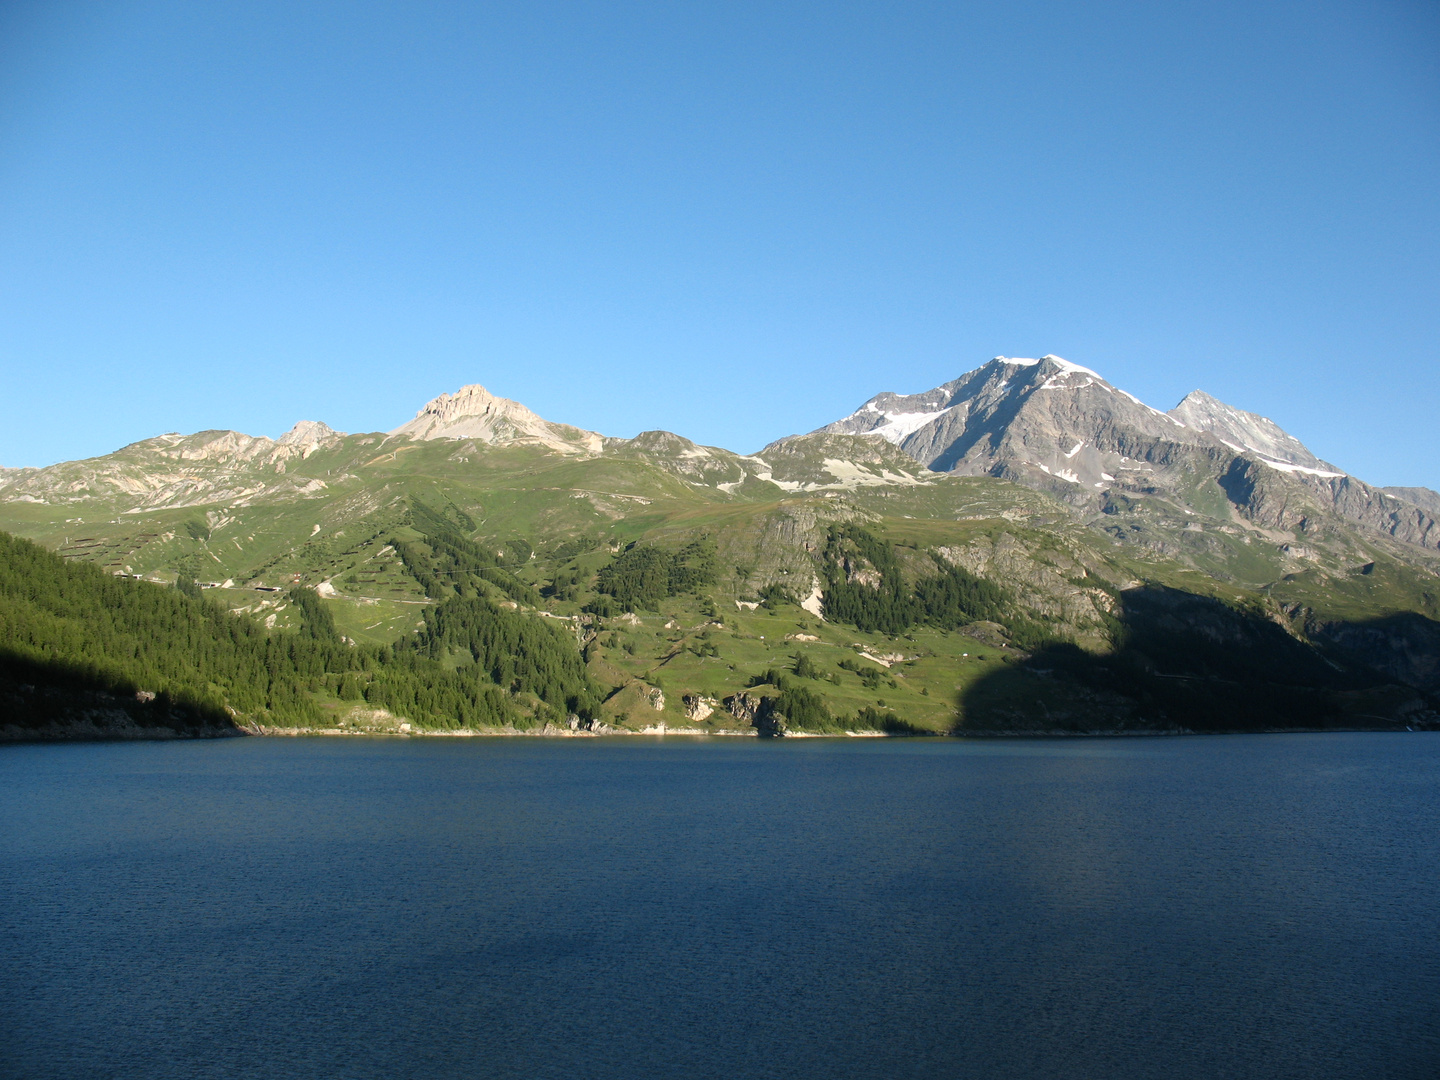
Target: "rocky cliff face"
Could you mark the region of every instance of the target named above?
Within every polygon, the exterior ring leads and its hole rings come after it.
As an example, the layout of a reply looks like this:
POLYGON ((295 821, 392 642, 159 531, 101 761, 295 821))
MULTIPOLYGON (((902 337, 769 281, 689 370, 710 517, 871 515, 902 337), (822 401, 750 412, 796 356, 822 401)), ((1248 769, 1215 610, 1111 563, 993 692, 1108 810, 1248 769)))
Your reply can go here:
POLYGON ((467 385, 453 394, 443 394, 427 403, 411 421, 391 431, 391 435, 423 440, 442 439, 474 439, 495 445, 525 444, 545 446, 560 453, 573 454, 593 454, 602 452, 605 439, 596 433, 545 420, 520 403, 491 394, 482 385, 467 385))
POLYGON ((1330 513, 1406 544, 1434 550, 1440 547, 1440 524, 1421 507, 1397 498, 1343 473, 1297 474, 1277 473, 1270 464, 1237 456, 1219 481, 1236 505, 1244 508, 1247 518, 1265 527, 1301 533, 1324 524, 1330 513))
POLYGON ((1425 487, 1392 487, 1380 489, 1386 494, 1419 507, 1432 517, 1440 518, 1440 493, 1425 487))

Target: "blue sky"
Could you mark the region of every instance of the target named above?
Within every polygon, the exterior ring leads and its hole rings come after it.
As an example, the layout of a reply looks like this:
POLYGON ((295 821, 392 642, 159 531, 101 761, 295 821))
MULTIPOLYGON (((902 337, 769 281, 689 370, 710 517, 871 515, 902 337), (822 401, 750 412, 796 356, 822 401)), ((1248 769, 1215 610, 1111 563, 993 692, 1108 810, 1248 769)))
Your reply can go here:
POLYGON ((35 465, 102 453, 161 431, 230 428, 275 436, 303 417, 351 431, 393 428, 438 393, 477 381, 554 419, 622 436, 658 426, 742 452, 838 418, 878 391, 919 392, 999 355, 1064 355, 1163 409, 1195 387, 1274 419, 1324 457, 1375 483, 1440 485, 1440 5, 1419 2, 854 4, 36 3, 16 0, 0 14, 0 465, 35 465))

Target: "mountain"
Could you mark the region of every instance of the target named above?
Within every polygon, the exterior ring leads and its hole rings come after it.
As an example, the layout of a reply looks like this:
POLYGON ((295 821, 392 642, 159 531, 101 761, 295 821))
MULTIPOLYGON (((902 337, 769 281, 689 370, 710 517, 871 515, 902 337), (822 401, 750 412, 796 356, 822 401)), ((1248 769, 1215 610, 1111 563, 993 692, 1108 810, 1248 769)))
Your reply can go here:
POLYGON ((277 440, 277 446, 298 447, 303 459, 322 447, 344 438, 346 433, 334 431, 321 421, 300 421, 277 440))
POLYGON ((1324 462, 1270 420, 1231 407, 1202 392, 1193 392, 1167 414, 1116 388, 1092 370, 1052 355, 1035 360, 999 357, 952 382, 916 395, 879 394, 845 417, 817 431, 880 436, 934 471, 1004 478, 1051 493, 1080 509, 1114 513, 1136 509, 1138 500, 1156 500, 1185 515, 1203 514, 1223 521, 1235 515, 1262 528, 1318 537, 1344 521, 1428 550, 1440 550, 1440 530, 1433 511, 1370 486, 1324 462))
POLYGON ((567 708, 585 730, 1033 731, 1194 730, 1440 724, 1440 537, 1425 490, 1379 491, 1319 459, 1272 422, 1194 392, 1167 415, 1140 402, 1087 368, 1052 357, 995 360, 923 395, 881 394, 836 424, 743 455, 656 430, 623 440, 552 422, 474 385, 439 397, 394 431, 346 434, 306 420, 276 440, 226 430, 156 436, 94 459, 0 473, 0 529, 35 542, 90 578, 44 570, 60 590, 38 611, 20 572, 0 600, 0 709, 28 707, 25 687, 55 682, 47 702, 82 701, 134 691, 197 694, 253 730, 294 727, 389 731, 469 723, 518 730, 565 728, 567 708), (174 585, 254 627, 228 671, 268 665, 268 649, 298 665, 266 696, 189 659, 166 606, 147 593, 132 610, 158 612, 153 629, 135 621, 96 646, 64 590, 83 587, 99 597, 97 572, 129 578, 114 587, 174 585), (135 642, 172 642, 163 679, 136 665, 135 642))
POLYGON ((114 504, 116 512, 136 512, 148 509, 174 508, 221 503, 245 506, 257 500, 304 496, 324 488, 325 482, 315 477, 302 479, 286 475, 293 463, 305 461, 318 451, 339 445, 347 437, 319 422, 303 421, 277 440, 225 430, 210 430, 187 436, 171 433, 134 443, 108 455, 0 476, 0 500, 56 506, 114 504))
POLYGON ((1298 440, 1267 418, 1231 407, 1200 390, 1194 390, 1168 414, 1190 428, 1211 434, 1237 452, 1250 451, 1260 455, 1274 467, 1281 467, 1281 463, 1297 466, 1323 476, 1343 476, 1343 472, 1317 458, 1298 440))
POLYGON ((453 394, 442 394, 425 405, 412 420, 391 431, 390 435, 424 441, 435 439, 474 439, 494 445, 539 445, 564 453, 599 453, 603 446, 603 437, 595 433, 545 420, 520 403, 492 395, 481 385, 466 385, 453 394))
POLYGON ((1182 423, 1115 389, 1091 369, 1048 355, 1038 360, 1001 357, 929 392, 903 396, 890 393, 876 395, 849 416, 818 429, 817 433, 879 435, 932 470, 957 474, 1000 476, 1068 494, 1065 484, 1088 491, 1104 489, 1119 474, 1134 474, 1138 483, 1152 468, 1146 459, 1156 445, 1185 441, 1182 423))

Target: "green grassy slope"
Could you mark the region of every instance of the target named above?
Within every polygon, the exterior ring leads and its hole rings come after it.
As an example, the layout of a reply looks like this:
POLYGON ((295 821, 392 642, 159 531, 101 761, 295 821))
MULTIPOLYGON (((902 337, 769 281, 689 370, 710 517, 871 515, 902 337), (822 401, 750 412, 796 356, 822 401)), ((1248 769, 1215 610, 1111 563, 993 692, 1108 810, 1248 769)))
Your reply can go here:
MULTIPOLYGON (((723 700, 740 694, 785 701, 816 730, 864 729, 891 714, 903 731, 1078 730, 1200 726, 1207 707, 1233 726, 1424 723, 1438 690, 1431 636, 1440 619, 1434 568, 1353 534, 1300 542, 1236 522, 1221 499, 1207 518, 1151 498, 1115 504, 1091 521, 1047 495, 997 479, 922 475, 879 448, 853 466, 836 462, 844 441, 796 442, 774 466, 773 481, 742 473, 736 459, 657 436, 624 452, 586 458, 464 441, 413 443, 354 435, 276 468, 204 460, 169 468, 167 484, 196 484, 193 505, 151 501, 79 475, 50 502, 0 502, 0 526, 53 550, 63 562, 162 582, 196 579, 208 609, 227 609, 270 642, 314 638, 312 605, 293 590, 305 589, 334 631, 319 671, 297 680, 293 704, 236 706, 240 689, 208 679, 209 700, 266 723, 362 727, 561 724, 577 709, 612 727, 750 731, 750 719, 727 712, 723 700), (499 682, 458 645, 430 648, 442 611, 468 594, 511 619, 550 626, 585 672, 558 696, 499 682), (604 572, 634 544, 674 552, 703 539, 714 553, 709 579, 639 605, 603 595, 604 572), (947 574, 986 581, 1002 599, 991 609, 877 622, 834 616, 843 589, 892 588, 902 608, 947 574), (1283 662, 1233 678, 1193 660, 1217 634, 1241 651, 1273 630, 1293 644, 1283 662), (825 561, 832 528, 857 527, 883 545, 891 586, 870 558, 837 569, 825 561), (428 575, 459 573, 430 541, 446 530, 486 556, 447 592, 428 575), (364 695, 397 654, 410 666, 394 687, 364 695), (1189 598, 1162 617, 1154 596, 1189 598), (416 690, 427 678, 443 688, 427 698, 416 690), (426 642, 424 656, 406 653, 410 641, 426 642), (828 612, 816 591, 833 593, 828 612)), ((129 485, 149 464, 146 449, 119 452, 129 485)))

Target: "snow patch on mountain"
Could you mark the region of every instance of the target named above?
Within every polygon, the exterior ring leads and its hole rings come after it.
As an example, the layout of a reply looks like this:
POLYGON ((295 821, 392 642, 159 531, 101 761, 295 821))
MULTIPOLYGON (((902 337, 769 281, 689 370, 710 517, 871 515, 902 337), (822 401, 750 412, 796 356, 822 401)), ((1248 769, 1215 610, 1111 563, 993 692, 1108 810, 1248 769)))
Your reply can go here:
POLYGON ((1063 469, 1053 470, 1043 463, 1039 463, 1038 466, 1042 471, 1059 479, 1078 485, 1082 483, 1080 476, 1074 470, 1067 470, 1063 469))
POLYGON ((1272 468, 1283 472, 1294 473, 1300 473, 1325 478, 1338 478, 1347 474, 1336 471, 1329 471, 1303 466, 1289 462, 1274 461, 1257 455, 1257 460, 1272 468))
POLYGON ((935 411, 905 412, 881 414, 886 422, 866 433, 877 435, 897 445, 906 437, 931 422, 942 413, 949 410, 942 409, 935 411))

